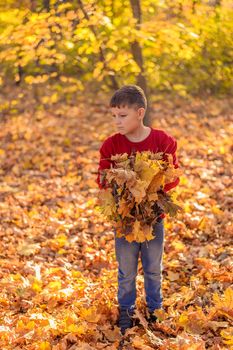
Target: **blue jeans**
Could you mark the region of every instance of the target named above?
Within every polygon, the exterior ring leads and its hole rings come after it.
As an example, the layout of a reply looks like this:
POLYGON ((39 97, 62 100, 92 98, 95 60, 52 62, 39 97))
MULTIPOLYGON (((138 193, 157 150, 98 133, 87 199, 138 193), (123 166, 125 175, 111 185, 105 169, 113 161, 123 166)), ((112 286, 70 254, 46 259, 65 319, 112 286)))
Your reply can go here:
POLYGON ((146 301, 149 311, 153 311, 162 307, 163 296, 161 288, 163 263, 164 235, 164 219, 153 226, 153 234, 156 235, 154 239, 140 243, 135 241, 129 242, 123 237, 116 237, 116 232, 114 228, 115 248, 116 259, 118 263, 118 303, 121 309, 135 308, 136 296, 136 280, 138 265, 139 252, 141 252, 141 259, 144 275, 144 285, 146 297, 146 301))

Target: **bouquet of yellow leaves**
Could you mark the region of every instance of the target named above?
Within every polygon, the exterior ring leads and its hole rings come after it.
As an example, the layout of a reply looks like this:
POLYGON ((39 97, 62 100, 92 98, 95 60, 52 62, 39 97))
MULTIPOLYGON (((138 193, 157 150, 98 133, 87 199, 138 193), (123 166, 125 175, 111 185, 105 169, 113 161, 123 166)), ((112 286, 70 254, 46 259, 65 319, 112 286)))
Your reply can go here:
POLYGON ((129 243, 133 241, 140 242, 149 241, 155 237, 152 233, 153 227, 162 212, 175 216, 178 210, 183 208, 177 204, 174 194, 170 195, 163 191, 165 184, 173 181, 182 174, 181 169, 174 168, 172 154, 167 154, 167 160, 163 160, 163 152, 155 153, 147 151, 133 153, 129 156, 127 153, 112 155, 111 159, 115 164, 115 168, 105 169, 100 171, 100 181, 108 180, 109 187, 100 190, 98 195, 99 205, 98 209, 107 219, 112 222, 115 228, 117 237, 124 236, 129 243))

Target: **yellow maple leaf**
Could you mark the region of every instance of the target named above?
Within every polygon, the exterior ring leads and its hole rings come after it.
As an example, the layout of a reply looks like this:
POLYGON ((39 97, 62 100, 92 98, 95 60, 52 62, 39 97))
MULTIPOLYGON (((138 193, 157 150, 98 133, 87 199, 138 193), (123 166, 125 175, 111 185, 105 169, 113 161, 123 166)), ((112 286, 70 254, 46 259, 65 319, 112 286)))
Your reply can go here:
POLYGON ((60 290, 62 288, 62 284, 61 281, 51 281, 51 283, 50 281, 46 287, 47 288, 49 288, 51 290, 60 290))
POLYGON ((152 193, 157 192, 160 188, 160 187, 164 185, 165 177, 165 176, 161 171, 155 175, 152 180, 149 186, 148 185, 147 194, 150 195, 152 193))
POLYGON ((224 315, 233 320, 233 289, 230 287, 229 287, 224 291, 224 295, 222 297, 220 296, 216 293, 213 294, 213 300, 215 304, 215 308, 219 311, 218 312, 224 315))
POLYGON ((135 161, 134 169, 140 178, 142 180, 148 183, 148 185, 149 185, 152 179, 160 170, 159 166, 155 169, 154 169, 146 162, 141 159, 139 159, 136 163, 135 161))
POLYGON ((130 168, 130 159, 128 158, 128 154, 126 153, 122 153, 124 154, 119 154, 111 156, 111 161, 112 159, 115 163, 115 167, 117 168, 121 167, 126 169, 129 168, 130 168))
POLYGON ((109 188, 107 188, 99 191, 98 198, 100 206, 101 211, 104 216, 109 216, 113 215, 116 211, 116 205, 115 200, 112 194, 112 190, 109 188))
POLYGON ((132 341, 132 345, 137 349, 144 349, 148 346, 145 343, 145 339, 143 339, 143 338, 136 335, 133 339, 132 341))
POLYGON ((42 281, 37 279, 38 278, 34 278, 34 280, 31 287, 35 292, 41 292, 42 290, 43 283, 42 281))
POLYGON ((182 175, 183 175, 183 173, 182 169, 178 168, 173 168, 175 167, 171 164, 169 164, 168 168, 164 171, 165 179, 164 177, 165 184, 168 183, 169 183, 176 180, 176 178, 182 175))
POLYGON ((19 254, 25 256, 27 256, 35 254, 41 247, 39 243, 25 243, 21 245, 17 248, 18 255, 19 254))
MULTIPOLYGON (((123 218, 129 214, 130 210, 130 208, 125 198, 121 198, 119 201, 118 206, 119 206, 118 208, 118 212, 122 217, 123 218)), ((132 209, 132 204, 131 207, 132 209)))
POLYGON ((39 346, 39 350, 51 350, 51 346, 49 342, 48 341, 44 341, 40 343, 39 346))
POLYGON ((146 192, 145 190, 147 186, 147 182, 140 179, 137 179, 136 183, 131 187, 130 185, 129 189, 130 191, 134 197, 136 203, 140 203, 142 201, 146 194, 146 192))
POLYGON ((124 161, 128 159, 128 153, 125 152, 125 153, 116 154, 111 156, 111 160, 114 160, 116 162, 120 162, 124 161))
POLYGON ((152 227, 148 225, 144 225, 142 228, 140 221, 136 220, 135 221, 133 225, 132 233, 129 234, 125 236, 126 240, 129 242, 135 241, 138 242, 144 242, 145 240, 149 240, 155 238, 155 237, 152 233, 152 227))
POLYGON ((58 242, 60 248, 61 248, 67 243, 67 239, 68 239, 66 235, 63 233, 59 234, 56 238, 57 243, 58 242))
POLYGON ((88 328, 86 328, 88 327, 82 324, 76 324, 72 323, 74 324, 66 325, 66 327, 64 329, 65 332, 68 333, 75 333, 79 335, 85 334, 88 328))
POLYGON ((84 319, 89 322, 97 323, 99 320, 101 316, 101 315, 97 313, 97 310, 95 306, 88 308, 84 308, 80 309, 80 317, 84 319))
POLYGON ((224 339, 223 341, 224 343, 229 345, 231 347, 228 349, 233 349, 233 327, 229 327, 229 328, 225 330, 221 330, 220 335, 221 333, 221 335, 224 339))
POLYGON ((147 193, 148 202, 149 201, 157 201, 158 200, 158 196, 157 192, 151 192, 147 193))
POLYGON ((109 170, 106 176, 106 178, 109 182, 109 183, 113 180, 115 180, 118 185, 119 186, 123 186, 125 182, 126 183, 129 185, 132 185, 136 180, 136 173, 133 171, 129 169, 118 168, 114 168, 109 170))
POLYGON ((202 309, 200 308, 202 307, 197 307, 197 309, 193 311, 189 310, 183 312, 180 316, 178 322, 178 324, 184 327, 185 331, 190 332, 197 334, 201 334, 205 332, 208 322, 208 317, 204 314, 202 309))

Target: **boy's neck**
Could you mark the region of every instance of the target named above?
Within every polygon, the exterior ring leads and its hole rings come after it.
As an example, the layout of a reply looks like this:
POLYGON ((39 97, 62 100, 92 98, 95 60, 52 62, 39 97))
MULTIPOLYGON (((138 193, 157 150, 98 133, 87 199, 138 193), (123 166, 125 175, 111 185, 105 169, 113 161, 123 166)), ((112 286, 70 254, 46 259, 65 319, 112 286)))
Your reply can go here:
POLYGON ((141 126, 132 132, 130 133, 125 134, 125 137, 130 141, 134 142, 138 142, 142 141, 148 137, 151 131, 151 128, 144 125, 141 126))

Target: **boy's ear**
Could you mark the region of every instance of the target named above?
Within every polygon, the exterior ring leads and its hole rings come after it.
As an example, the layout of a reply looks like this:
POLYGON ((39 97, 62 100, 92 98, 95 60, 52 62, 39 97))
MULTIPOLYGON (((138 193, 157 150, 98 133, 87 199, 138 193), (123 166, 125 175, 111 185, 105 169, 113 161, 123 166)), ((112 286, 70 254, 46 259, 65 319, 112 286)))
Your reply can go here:
POLYGON ((143 117, 141 118, 143 119, 145 115, 145 109, 142 107, 141 106, 138 110, 138 115, 143 117))

